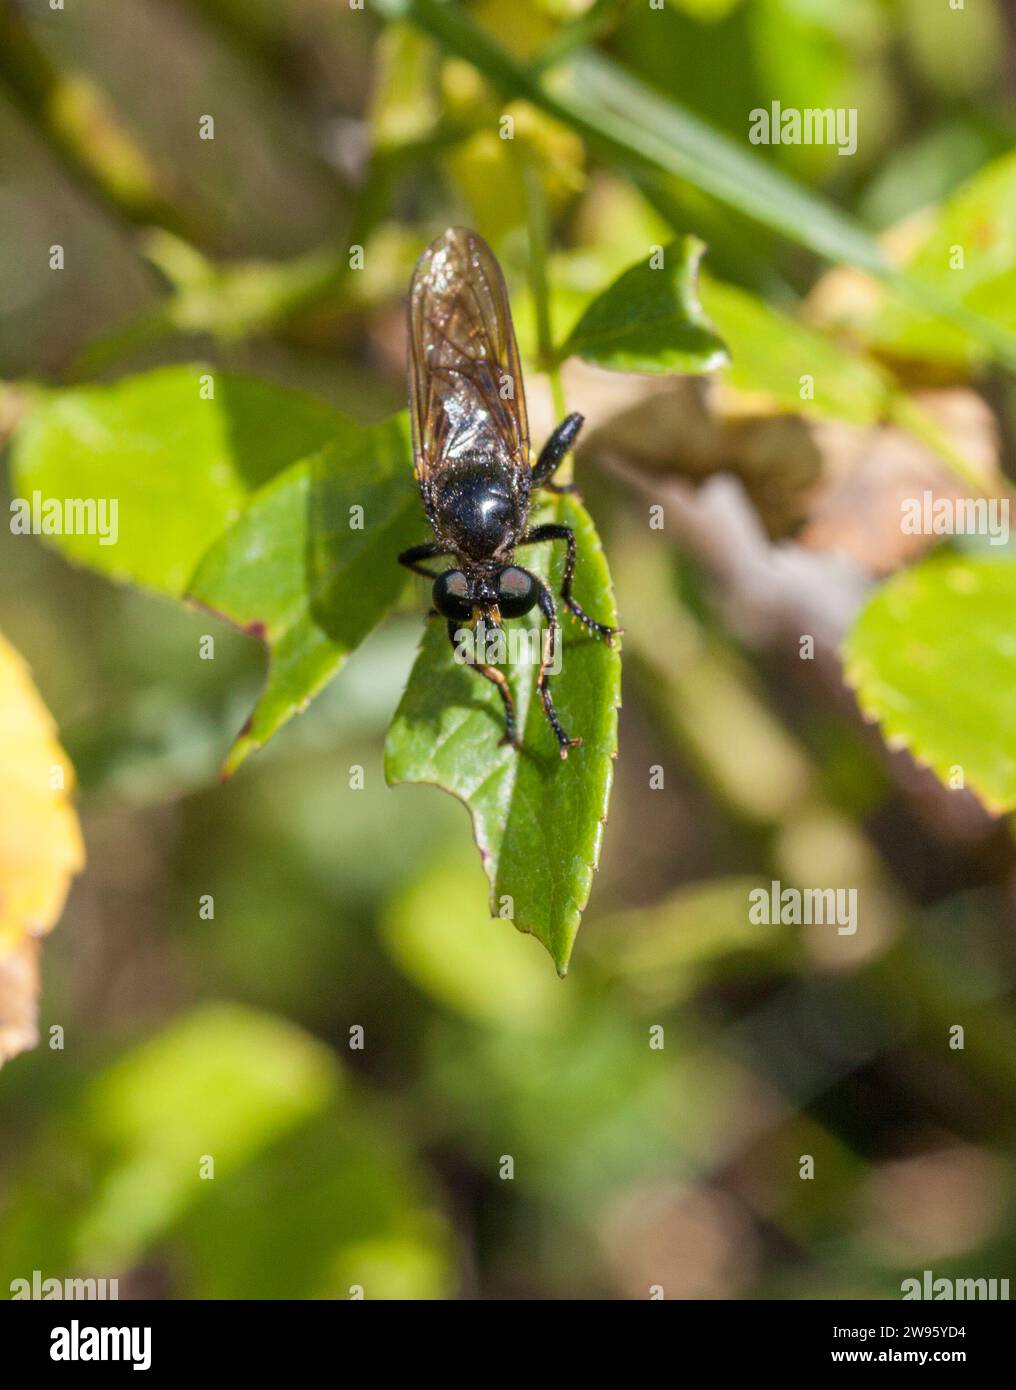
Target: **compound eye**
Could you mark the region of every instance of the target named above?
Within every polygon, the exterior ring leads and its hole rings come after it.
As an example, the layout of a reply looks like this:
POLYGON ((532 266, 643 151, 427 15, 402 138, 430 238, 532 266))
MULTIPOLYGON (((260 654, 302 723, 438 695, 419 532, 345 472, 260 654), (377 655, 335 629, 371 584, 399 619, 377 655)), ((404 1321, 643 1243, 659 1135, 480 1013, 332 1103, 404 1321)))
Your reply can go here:
POLYGON ((503 617, 510 619, 520 617, 531 610, 536 601, 538 590, 536 580, 525 570, 516 566, 510 566, 503 570, 498 577, 498 606, 503 617))
POLYGON ((474 606, 469 596, 469 585, 465 574, 460 570, 449 570, 437 576, 433 585, 432 596, 435 608, 445 617, 456 621, 467 622, 471 619, 474 606))

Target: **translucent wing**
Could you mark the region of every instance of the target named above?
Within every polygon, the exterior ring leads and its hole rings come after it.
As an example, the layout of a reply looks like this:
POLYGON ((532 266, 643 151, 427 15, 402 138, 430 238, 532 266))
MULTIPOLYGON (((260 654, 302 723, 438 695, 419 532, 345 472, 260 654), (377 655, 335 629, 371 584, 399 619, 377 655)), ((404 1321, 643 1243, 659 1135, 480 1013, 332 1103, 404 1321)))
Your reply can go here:
POLYGON ((409 306, 410 347, 409 382, 413 438, 417 472, 424 490, 444 467, 473 460, 494 461, 511 470, 530 472, 529 434, 521 371, 504 278, 493 254, 483 238, 464 228, 450 228, 432 243, 419 260, 411 283, 409 306))

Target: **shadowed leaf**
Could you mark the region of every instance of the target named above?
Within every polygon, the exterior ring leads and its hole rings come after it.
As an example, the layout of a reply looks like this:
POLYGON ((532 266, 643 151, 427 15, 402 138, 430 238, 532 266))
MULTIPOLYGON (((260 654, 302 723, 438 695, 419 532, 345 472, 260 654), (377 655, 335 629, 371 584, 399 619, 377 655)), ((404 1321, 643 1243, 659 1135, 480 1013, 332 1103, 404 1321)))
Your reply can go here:
POLYGON ((363 427, 337 419, 332 428, 333 441, 322 451, 293 465, 256 494, 242 517, 209 552, 194 575, 189 596, 266 641, 269 651, 268 680, 254 713, 229 754, 225 770, 231 772, 268 739, 327 683, 393 604, 405 585, 405 572, 397 564, 398 553, 423 537, 425 522, 411 471, 407 419, 402 415, 377 426, 363 427))

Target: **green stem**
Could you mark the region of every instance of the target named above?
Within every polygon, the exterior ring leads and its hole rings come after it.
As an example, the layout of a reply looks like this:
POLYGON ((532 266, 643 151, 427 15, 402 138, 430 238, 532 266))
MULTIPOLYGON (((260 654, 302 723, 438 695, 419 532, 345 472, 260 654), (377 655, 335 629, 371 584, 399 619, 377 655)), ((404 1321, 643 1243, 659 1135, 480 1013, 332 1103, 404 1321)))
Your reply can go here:
POLYGON ((529 157, 524 157, 523 174, 526 194, 527 222, 529 242, 529 278, 535 306, 539 363, 542 370, 548 370, 555 357, 551 324, 547 270, 547 220, 542 188, 538 171, 529 157))
MULTIPOLYGON (((531 158, 526 154, 523 169, 526 197, 529 246, 529 272, 530 286, 535 308, 539 366, 547 374, 551 388, 555 417, 559 422, 568 413, 553 336, 550 308, 550 297, 547 273, 548 247, 548 231, 545 199, 539 173, 531 158)), ((573 456, 570 452, 562 462, 557 475, 559 481, 570 482, 573 471, 573 456)))
POLYGON ((565 25, 547 42, 536 57, 537 66, 542 69, 551 66, 560 61, 576 48, 591 44, 604 37, 620 26, 631 7, 632 0, 596 0, 585 14, 565 25))

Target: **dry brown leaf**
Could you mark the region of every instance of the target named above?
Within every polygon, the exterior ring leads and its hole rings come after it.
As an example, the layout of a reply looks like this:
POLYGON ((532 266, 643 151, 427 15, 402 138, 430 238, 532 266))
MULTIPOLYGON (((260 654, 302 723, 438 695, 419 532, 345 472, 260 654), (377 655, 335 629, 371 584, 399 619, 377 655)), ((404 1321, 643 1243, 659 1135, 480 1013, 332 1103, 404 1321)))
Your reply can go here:
MULTIPOLYGON (((943 539, 939 535, 907 534, 901 527, 902 505, 908 498, 920 501, 926 491, 935 499, 967 497, 972 490, 925 445, 902 429, 891 424, 861 428, 833 422, 816 422, 812 428, 823 462, 823 482, 811 501, 808 520, 796 539, 809 549, 836 552, 851 557, 868 573, 879 577, 912 560, 943 539)), ((976 393, 965 388, 915 394, 913 400, 989 487, 1000 456, 997 428, 993 413, 976 393)))
MULTIPOLYGON (((712 383, 687 378, 669 382, 665 390, 643 395, 596 430, 590 444, 605 457, 634 466, 646 474, 685 478, 697 484, 724 472, 739 477, 770 539, 795 538, 805 549, 836 552, 856 562, 865 573, 879 577, 908 562, 942 539, 939 535, 908 535, 902 528, 902 502, 930 492, 932 499, 969 497, 971 488, 926 444, 894 423, 863 426, 778 413, 744 414, 744 401, 732 402, 730 390, 717 391, 712 383)), ((996 418, 977 392, 963 387, 915 393, 909 401, 964 461, 990 494, 998 475, 1000 446, 996 418)))
POLYGON ((677 474, 697 483, 722 472, 739 476, 770 537, 774 538, 791 535, 806 517, 807 499, 821 475, 821 455, 808 422, 793 414, 744 415, 739 411, 729 418, 719 406, 719 399, 710 382, 683 377, 669 382, 667 390, 642 397, 595 433, 593 447, 622 458, 649 473, 677 474))

